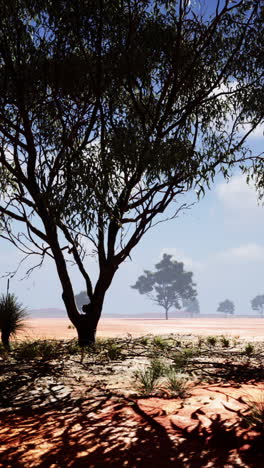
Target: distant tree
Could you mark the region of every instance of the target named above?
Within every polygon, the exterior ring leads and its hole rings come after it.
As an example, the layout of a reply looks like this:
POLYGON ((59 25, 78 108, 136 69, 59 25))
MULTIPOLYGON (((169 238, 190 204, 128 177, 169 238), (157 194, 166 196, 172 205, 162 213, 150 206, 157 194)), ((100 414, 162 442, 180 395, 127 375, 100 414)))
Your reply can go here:
POLYGON ((6 295, 3 294, 0 298, 0 320, 1 340, 4 347, 8 352, 10 349, 10 338, 16 335, 18 331, 22 330, 25 326, 25 320, 27 316, 27 312, 18 301, 14 294, 7 293, 6 295))
POLYGON ((144 271, 144 274, 139 277, 135 285, 131 286, 133 289, 137 289, 140 294, 146 294, 152 301, 165 309, 165 313, 166 321, 168 318, 168 313, 171 307, 175 307, 177 309, 181 308, 184 300, 190 300, 194 299, 197 293, 192 278, 193 273, 184 271, 184 267, 183 263, 172 260, 172 255, 164 254, 162 259, 155 267, 157 271, 153 272, 148 271, 144 271))
POLYGON ((196 315, 200 313, 200 308, 198 299, 196 297, 192 299, 183 299, 183 307, 186 312, 190 313, 191 316, 196 315))
POLYGON ((259 312, 261 316, 263 316, 264 310, 264 295, 259 295, 255 297, 251 302, 252 309, 259 312))
POLYGON ((226 315, 230 315, 234 314, 235 307, 233 302, 227 299, 224 301, 219 303, 217 310, 219 312, 225 313, 226 315))
POLYGON ((84 305, 88 305, 90 302, 90 300, 88 296, 86 291, 82 291, 76 295, 75 296, 75 300, 77 307, 79 311, 83 311, 83 307, 84 305))
MULTIPOLYGON (((40 265, 47 256, 54 261, 62 289, 62 296, 69 318, 76 328, 81 347, 94 341, 106 294, 117 271, 146 233, 174 203, 183 200, 180 196, 195 188, 200 193, 213 181, 217 170, 227 177, 235 163, 251 156, 244 144, 248 136, 264 120, 263 97, 263 0, 214 1, 210 16, 203 8, 203 1, 168 0, 62 0, 1 0, 0 46, 0 235, 29 255, 38 255, 40 265), (83 314, 77 309, 68 265, 71 258, 76 264, 90 300, 87 313, 83 314), (92 244, 98 263, 98 277, 92 281, 88 264, 84 262, 87 240, 92 244), (240 130, 246 122, 245 134, 240 130)), ((181 208, 180 202, 174 213, 175 217, 181 208)))

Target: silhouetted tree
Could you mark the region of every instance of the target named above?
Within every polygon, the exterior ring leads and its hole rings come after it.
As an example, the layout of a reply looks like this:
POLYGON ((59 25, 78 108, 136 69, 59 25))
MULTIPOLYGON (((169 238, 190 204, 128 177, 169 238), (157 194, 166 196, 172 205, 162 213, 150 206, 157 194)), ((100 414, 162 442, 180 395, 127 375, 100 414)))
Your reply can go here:
MULTIPOLYGON (((119 266, 130 256, 133 249, 171 203, 181 195, 194 188, 200 193, 214 178, 217 169, 228 175, 228 169, 248 155, 244 145, 246 138, 263 119, 264 114, 259 106, 263 85, 263 69, 259 45, 263 38, 263 12, 261 0, 218 2, 213 15, 203 16, 196 2, 155 0, 99 0, 34 1, 30 0, 0 1, 1 18, 0 27, 0 193, 1 235, 27 254, 39 254, 41 264, 47 255, 54 260, 63 291, 62 295, 69 318, 77 329, 80 346, 89 345, 94 340, 106 293, 119 266), (85 314, 80 313, 76 305, 68 267, 70 258, 75 262, 83 278, 90 302, 85 314), (99 264, 98 279, 92 283, 84 258, 86 244, 92 245, 99 264), (246 134, 241 134, 241 125, 247 121, 246 134)), ((180 205, 175 208, 175 216, 181 209, 180 205)))
POLYGON ((144 271, 144 275, 140 276, 135 284, 131 287, 138 290, 140 294, 145 294, 155 303, 165 309, 165 316, 168 320, 168 313, 172 306, 173 307, 179 310, 182 306, 184 298, 190 300, 194 299, 197 293, 195 289, 195 285, 192 280, 192 273, 184 271, 184 267, 183 263, 172 260, 172 255, 164 254, 162 259, 155 267, 157 271, 153 272, 148 271, 144 271))
POLYGON ((263 316, 264 310, 264 295, 258 295, 251 301, 251 305, 252 309, 259 312, 261 316, 263 316))
POLYGON ((226 315, 230 315, 234 314, 235 307, 233 302, 227 299, 224 301, 219 303, 217 310, 219 312, 225 313, 226 315))

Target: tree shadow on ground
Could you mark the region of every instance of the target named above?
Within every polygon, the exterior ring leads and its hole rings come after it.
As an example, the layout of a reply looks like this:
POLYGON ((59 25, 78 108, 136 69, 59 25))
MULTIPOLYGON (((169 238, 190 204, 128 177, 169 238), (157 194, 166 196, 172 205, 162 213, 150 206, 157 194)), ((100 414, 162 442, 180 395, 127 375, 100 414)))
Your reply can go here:
POLYGON ((176 419, 170 419, 157 410, 157 416, 150 415, 141 407, 140 402, 107 394, 101 394, 77 400, 68 395, 40 408, 24 407, 14 412, 10 411, 1 414, 0 441, 0 466, 7 468, 56 467, 98 468, 107 466, 144 468, 149 467, 159 467, 196 468, 208 466, 219 467, 263 467, 263 435, 241 428, 237 422, 228 427, 220 414, 216 414, 205 427, 200 419, 202 412, 197 410, 192 413, 190 426, 183 428, 179 426, 176 419), (236 454, 240 456, 240 461, 236 461, 236 454))

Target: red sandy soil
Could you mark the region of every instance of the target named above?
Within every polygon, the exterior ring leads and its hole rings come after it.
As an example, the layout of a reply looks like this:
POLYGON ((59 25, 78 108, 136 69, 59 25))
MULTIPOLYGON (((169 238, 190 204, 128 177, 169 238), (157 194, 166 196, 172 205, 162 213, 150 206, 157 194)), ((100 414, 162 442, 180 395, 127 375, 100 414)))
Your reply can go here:
POLYGON ((152 398, 135 400, 113 396, 88 397, 82 401, 68 400, 55 404, 50 408, 25 409, 3 415, 0 430, 0 466, 7 468, 34 468, 76 467, 97 468, 104 467, 157 468, 175 467, 173 468, 224 467, 263 468, 264 451, 263 436, 241 426, 241 417, 246 407, 244 402, 249 396, 255 398, 261 387, 247 384, 239 388, 210 386, 196 387, 190 396, 184 400, 176 399, 152 398))
MULTIPOLYGON (((99 323, 97 336, 102 337, 113 337, 117 336, 121 337, 130 333, 135 337, 151 333, 160 335, 172 333, 202 335, 206 336, 211 335, 230 335, 257 341, 264 341, 264 318, 200 318, 182 318, 166 320, 152 319, 128 319, 102 318, 99 323)), ((28 327, 23 333, 24 337, 32 339, 39 338, 72 338, 76 337, 76 331, 68 328, 71 322, 66 318, 36 318, 27 321, 28 327)))
MULTIPOLYGON (((197 468, 201 467, 212 468, 264 468, 264 436, 244 426, 242 417, 248 410, 246 402, 263 398, 264 383, 219 386, 207 384, 194 387, 186 399, 174 398, 137 398, 101 393, 94 395, 80 384, 72 390, 70 395, 52 402, 46 406, 24 407, 20 409, 0 412, 0 467, 7 468, 98 468, 102 467, 155 468, 197 468)), ((101 319, 97 336, 107 337, 122 336, 128 333, 134 335, 179 333, 201 335, 237 335, 248 340, 262 340, 264 336, 264 320, 243 318, 221 319, 196 318, 188 319, 184 318, 168 320, 114 319, 101 319)), ((69 321, 65 319, 33 319, 28 321, 27 338, 72 338, 76 336, 75 330, 68 329, 69 321)))

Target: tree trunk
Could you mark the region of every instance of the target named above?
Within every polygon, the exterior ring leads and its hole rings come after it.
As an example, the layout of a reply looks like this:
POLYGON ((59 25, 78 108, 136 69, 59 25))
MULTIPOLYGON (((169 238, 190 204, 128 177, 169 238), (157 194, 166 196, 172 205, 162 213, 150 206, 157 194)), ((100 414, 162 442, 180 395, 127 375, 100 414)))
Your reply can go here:
POLYGON ((170 309, 165 309, 165 315, 167 321, 168 319, 168 310, 170 309))
POLYGON ((88 314, 80 314, 79 321, 75 325, 77 330, 78 338, 78 342, 80 347, 86 347, 94 345, 95 342, 97 325, 100 317, 100 313, 99 316, 91 307, 88 314))
POLYGON ((6 351, 10 351, 10 343, 9 341, 10 337, 10 333, 8 331, 4 330, 2 330, 1 333, 1 340, 4 347, 6 351))

